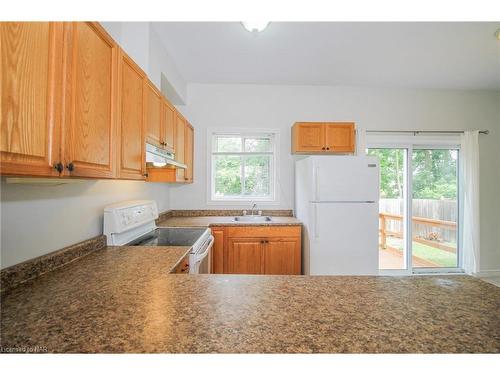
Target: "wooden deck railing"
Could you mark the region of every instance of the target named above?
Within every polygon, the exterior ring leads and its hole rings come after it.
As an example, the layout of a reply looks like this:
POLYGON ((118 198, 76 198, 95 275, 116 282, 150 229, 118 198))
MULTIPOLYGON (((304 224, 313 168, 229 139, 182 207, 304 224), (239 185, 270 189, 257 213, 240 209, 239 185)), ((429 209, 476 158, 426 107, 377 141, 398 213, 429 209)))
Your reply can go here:
MULTIPOLYGON (((391 231, 386 229, 386 220, 403 221, 403 217, 402 215, 387 213, 379 213, 380 225, 379 229, 380 235, 380 246, 385 249, 387 246, 387 236, 392 236, 400 238, 403 238, 403 233, 391 231)), ((413 217, 412 220, 413 224, 418 224, 447 229, 454 230, 456 231, 457 226, 456 222, 433 219, 418 217, 413 217)), ((452 247, 419 237, 413 236, 413 241, 446 251, 456 253, 456 247, 452 247)))

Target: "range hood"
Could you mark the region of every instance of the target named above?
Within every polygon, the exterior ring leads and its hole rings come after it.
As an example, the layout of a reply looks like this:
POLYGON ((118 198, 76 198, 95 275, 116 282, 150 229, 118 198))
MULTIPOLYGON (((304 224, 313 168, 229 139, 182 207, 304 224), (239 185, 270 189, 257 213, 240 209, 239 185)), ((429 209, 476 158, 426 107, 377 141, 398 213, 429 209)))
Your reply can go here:
POLYGON ((182 169, 186 169, 187 165, 179 162, 174 159, 174 154, 170 152, 157 147, 157 146, 147 143, 146 144, 146 162, 147 164, 151 163, 155 167, 173 167, 182 169))

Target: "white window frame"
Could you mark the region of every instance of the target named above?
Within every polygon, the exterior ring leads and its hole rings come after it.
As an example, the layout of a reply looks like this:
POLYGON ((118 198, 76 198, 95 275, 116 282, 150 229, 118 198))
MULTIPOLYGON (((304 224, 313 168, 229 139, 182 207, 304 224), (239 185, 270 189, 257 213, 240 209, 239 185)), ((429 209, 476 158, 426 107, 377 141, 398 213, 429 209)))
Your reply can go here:
MULTIPOLYGON (((406 275, 464 273, 463 266, 462 232, 463 224, 463 178, 461 170, 462 155, 461 148, 460 135, 456 134, 438 134, 434 135, 422 134, 413 135, 409 134, 395 133, 377 133, 367 134, 366 139, 366 149, 373 148, 397 148, 406 149, 406 159, 405 168, 410 166, 413 149, 427 148, 430 149, 448 149, 450 148, 458 150, 457 170, 457 204, 458 213, 457 252, 458 258, 457 267, 450 267, 428 268, 422 267, 414 268, 412 262, 410 253, 405 254, 406 269, 396 270, 379 269, 379 275, 406 275)), ((413 216, 411 199, 408 198, 412 196, 412 174, 405 170, 405 182, 406 184, 405 195, 406 204, 405 209, 405 214, 406 219, 404 224, 406 240, 406 251, 409 252, 412 240, 412 226, 409 218, 413 216)))
MULTIPOLYGON (((207 128, 207 205, 232 205, 230 206, 240 205, 245 206, 255 202, 267 205, 279 205, 278 182, 279 160, 280 138, 279 129, 259 128, 207 128), (273 138, 270 164, 270 195, 267 197, 215 198, 213 194, 215 190, 215 180, 214 176, 215 170, 213 166, 214 156, 221 153, 214 153, 213 148, 214 147, 213 140, 215 135, 232 135, 244 137, 261 137, 264 135, 272 135, 273 138)), ((229 152, 228 154, 252 155, 254 153, 244 152, 229 152)), ((261 152, 254 154, 263 154, 261 152)))

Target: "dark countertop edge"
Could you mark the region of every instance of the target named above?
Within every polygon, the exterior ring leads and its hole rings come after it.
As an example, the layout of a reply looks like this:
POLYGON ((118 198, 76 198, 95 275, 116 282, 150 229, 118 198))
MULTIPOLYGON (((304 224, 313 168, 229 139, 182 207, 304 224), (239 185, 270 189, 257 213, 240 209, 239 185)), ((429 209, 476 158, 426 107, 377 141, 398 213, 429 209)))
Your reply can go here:
POLYGON ((0 290, 1 293, 23 283, 36 278, 44 274, 55 270, 75 261, 92 253, 106 248, 106 236, 101 235, 63 248, 13 265, 0 270, 0 277, 1 281, 0 290))

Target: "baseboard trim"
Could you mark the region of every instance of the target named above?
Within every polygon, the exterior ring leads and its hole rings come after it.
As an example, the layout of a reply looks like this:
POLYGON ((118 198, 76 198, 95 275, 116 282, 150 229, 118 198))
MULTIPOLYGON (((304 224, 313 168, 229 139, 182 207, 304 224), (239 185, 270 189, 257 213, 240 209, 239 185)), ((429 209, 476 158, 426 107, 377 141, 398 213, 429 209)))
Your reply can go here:
POLYGON ((492 270, 484 270, 473 274, 473 276, 478 277, 500 277, 500 269, 494 269, 492 270))

